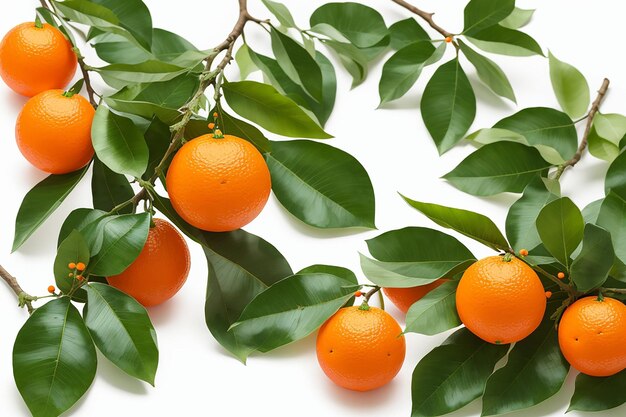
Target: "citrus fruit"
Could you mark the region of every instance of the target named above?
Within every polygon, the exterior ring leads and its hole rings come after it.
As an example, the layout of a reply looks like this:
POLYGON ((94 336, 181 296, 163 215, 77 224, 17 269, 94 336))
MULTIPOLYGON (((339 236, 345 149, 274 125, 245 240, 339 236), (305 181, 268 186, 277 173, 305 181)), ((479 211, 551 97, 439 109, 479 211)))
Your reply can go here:
POLYGON ((121 274, 106 278, 109 284, 133 297, 139 302, 146 307, 158 305, 166 301, 175 295, 186 281, 190 267, 190 255, 188 247, 182 235, 176 230, 172 224, 164 220, 154 218, 154 226, 150 230, 145 244, 141 252, 134 262, 121 274))
POLYGON ((559 345, 564 356, 571 365, 579 371, 590 376, 603 377, 609 376, 626 369, 626 306, 621 302, 615 299, 606 297, 589 296, 578 300, 566 309, 561 319, 558 330, 559 345))
POLYGON ((428 293, 442 284, 447 281, 443 279, 438 280, 426 285, 406 288, 383 288, 383 291, 392 303, 400 310, 406 314, 411 306, 414 303, 422 298, 428 293))
POLYGON ((58 29, 44 22, 39 28, 34 22, 26 22, 15 27, 7 33, 0 44, 0 75, 6 84, 17 93, 30 97, 46 90, 65 88, 74 76, 77 65, 77 58, 70 43, 58 29))
POLYGON ((317 358, 322 369, 325 373, 335 384, 348 389, 358 391, 366 391, 376 389, 390 382, 400 370, 404 361, 406 348, 405 339, 397 322, 385 311, 375 307, 364 310, 357 306, 341 308, 336 314, 326 321, 319 331, 317 338, 317 358))
POLYGON ((456 292, 456 305, 461 321, 470 331, 482 339, 491 343, 500 344, 512 343, 523 339, 532 333, 542 321, 546 307, 546 295, 542 284, 536 273, 524 262, 516 258, 504 255, 488 257, 475 262, 464 272, 456 292))
POLYGON ((252 144, 245 140, 231 135, 225 135, 221 138, 208 134, 196 138, 186 143, 175 155, 168 170, 166 180, 167 188, 173 207, 182 218, 195 227, 206 231, 221 232, 236 230, 246 225, 258 216, 268 200, 271 188, 270 173, 262 155, 252 144))
POLYGON ((94 152, 91 140, 91 126, 95 113, 94 109, 85 98, 77 94, 66 96, 63 90, 47 90, 29 99, 18 116, 16 123, 16 138, 18 147, 26 159, 34 166, 46 172, 53 174, 63 174, 78 170, 86 165, 92 159, 94 152))

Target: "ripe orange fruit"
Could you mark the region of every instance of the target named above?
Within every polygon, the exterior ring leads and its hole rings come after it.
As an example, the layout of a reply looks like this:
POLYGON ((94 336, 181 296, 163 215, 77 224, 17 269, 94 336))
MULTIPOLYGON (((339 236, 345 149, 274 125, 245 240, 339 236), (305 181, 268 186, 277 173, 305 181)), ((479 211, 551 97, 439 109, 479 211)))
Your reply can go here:
POLYGON ((448 280, 443 279, 438 280, 426 285, 406 288, 382 288, 385 294, 395 306, 406 314, 411 306, 411 305, 422 298, 428 293, 448 280))
POLYGON ((325 373, 335 384, 348 389, 358 391, 367 391, 381 387, 390 382, 400 370, 404 361, 406 348, 404 336, 398 323, 385 311, 375 307, 370 307, 366 311, 354 306, 340 309, 336 314, 326 321, 319 331, 317 338, 317 356, 319 364, 325 373))
POLYGON ((7 85, 17 93, 30 97, 46 90, 65 88, 74 76, 77 65, 77 58, 70 43, 58 29, 46 23, 39 27, 33 22, 26 22, 15 27, 7 33, 0 44, 0 75, 7 85))
POLYGON ((206 134, 188 142, 177 152, 170 165, 166 179, 167 188, 173 207, 182 218, 192 225, 200 229, 213 232, 222 232, 236 230, 246 225, 259 215, 268 200, 271 188, 271 180, 269 170, 263 157, 253 145, 244 139, 229 135, 217 138, 212 134, 206 134))
POLYGON ((546 295, 542 284, 536 273, 525 263, 514 257, 491 256, 478 261, 471 265, 462 276, 456 294, 457 311, 464 325, 474 334, 486 341, 497 344, 509 344, 523 339, 532 333, 542 321, 546 307, 546 295))
POLYGON ((571 365, 579 371, 590 376, 601 377, 609 376, 626 369, 626 306, 621 302, 615 299, 606 297, 602 299, 595 296, 589 296, 578 300, 566 309, 561 319, 558 330, 559 345, 564 356, 571 365))
POLYGON ((190 267, 190 255, 188 247, 182 235, 168 221, 154 218, 154 226, 150 230, 144 247, 136 260, 121 274, 106 278, 109 284, 135 298, 138 302, 147 307, 161 304, 175 295, 186 281, 190 267))
POLYGON ((86 165, 92 159, 94 152, 91 140, 91 126, 96 111, 85 98, 76 93, 70 97, 65 96, 63 90, 47 90, 28 100, 19 115, 16 122, 16 138, 18 147, 26 159, 34 166, 46 172, 53 174, 63 174, 78 170, 86 165))

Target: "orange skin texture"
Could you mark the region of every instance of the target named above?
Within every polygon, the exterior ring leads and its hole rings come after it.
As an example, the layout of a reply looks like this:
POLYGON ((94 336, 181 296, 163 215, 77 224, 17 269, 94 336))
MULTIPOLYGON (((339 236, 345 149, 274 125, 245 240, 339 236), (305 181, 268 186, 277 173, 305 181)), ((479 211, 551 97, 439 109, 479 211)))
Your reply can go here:
POLYGON ((411 306, 413 304, 422 298, 431 291, 448 280, 443 279, 438 280, 426 285, 406 288, 383 288, 383 291, 389 300, 400 310, 406 314, 411 306))
POLYGON ((341 308, 336 314, 326 321, 319 331, 317 338, 317 358, 322 369, 329 378, 336 384, 344 388, 357 391, 369 391, 383 386, 390 382, 397 374, 401 368, 405 358, 406 349, 405 340, 400 327, 393 317, 380 308, 372 307, 367 310, 360 310, 357 306, 341 308))
POLYGON ((214 138, 212 134, 207 134, 187 142, 176 154, 169 168, 166 179, 168 193, 172 204, 177 213, 190 224, 200 229, 213 232, 224 232, 239 229, 255 219, 265 206, 271 190, 271 180, 269 170, 262 155, 252 144, 245 140, 231 135, 226 135, 222 138, 214 138))
POLYGON ((596 377, 604 377, 616 374, 626 368, 626 306, 618 300, 606 297, 600 302, 596 296, 589 296, 578 300, 566 309, 561 319, 558 330, 559 345, 564 356, 571 365, 579 371, 585 374, 596 377))
POLYGON ((541 324, 546 308, 546 297, 544 288, 537 274, 525 263, 514 257, 508 262, 500 256, 491 256, 478 261, 471 265, 462 276, 456 294, 457 311, 464 325, 475 335, 488 342, 496 344, 507 344, 519 341, 530 335, 541 324))
POLYGON ((59 30, 44 22, 42 28, 37 28, 34 22, 26 22, 15 27, 7 33, 0 44, 0 76, 9 87, 19 94, 30 97, 46 90, 65 88, 72 79, 76 71, 77 63, 77 58, 70 43, 59 30))
POLYGON ((70 97, 63 96, 63 90, 47 90, 28 100, 17 118, 15 132, 17 144, 21 152, 30 163, 41 170, 53 174, 63 174, 75 171, 87 165, 94 155, 94 151, 91 140, 91 126, 96 111, 85 98, 77 94, 70 97))
POLYGON ((109 284, 133 297, 140 303, 146 307, 156 306, 172 298, 181 288, 186 281, 190 267, 190 255, 188 247, 182 235, 176 230, 172 224, 164 220, 154 218, 155 226, 150 229, 145 245, 138 257, 125 271, 118 275, 106 278, 109 284))

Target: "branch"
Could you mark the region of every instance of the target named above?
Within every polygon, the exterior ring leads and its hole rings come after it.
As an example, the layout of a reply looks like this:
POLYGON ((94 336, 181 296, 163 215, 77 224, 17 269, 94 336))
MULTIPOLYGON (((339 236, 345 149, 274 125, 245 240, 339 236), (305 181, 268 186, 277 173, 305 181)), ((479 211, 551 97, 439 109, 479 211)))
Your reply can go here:
POLYGON ((582 140, 574 156, 559 167, 555 173, 554 179, 559 180, 562 175, 567 168, 575 166, 581 159, 582 155, 588 144, 588 138, 594 118, 608 90, 610 82, 607 78, 605 78, 591 107, 586 117, 587 121, 582 140))
POLYGON ((34 310, 31 301, 35 297, 32 297, 25 292, 21 287, 15 278, 0 264, 0 277, 4 280, 17 296, 20 304, 20 306, 26 306, 30 315, 34 310))
POLYGON ((403 0, 391 0, 395 3, 401 6, 415 14, 421 18, 428 23, 430 27, 437 31, 439 33, 445 38, 453 38, 454 34, 445 30, 434 22, 433 17, 434 13, 430 13, 426 12, 407 2, 403 0))

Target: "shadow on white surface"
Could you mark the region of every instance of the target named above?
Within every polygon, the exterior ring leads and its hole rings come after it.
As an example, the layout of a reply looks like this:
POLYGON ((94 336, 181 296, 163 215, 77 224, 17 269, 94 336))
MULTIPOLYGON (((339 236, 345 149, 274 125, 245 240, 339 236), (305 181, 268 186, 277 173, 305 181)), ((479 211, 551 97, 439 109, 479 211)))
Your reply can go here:
POLYGON ((377 409, 386 408, 386 403, 394 399, 393 391, 403 388, 395 380, 380 388, 371 391, 363 392, 352 391, 336 385, 321 372, 318 375, 316 383, 323 385, 323 389, 324 393, 330 401, 337 402, 352 410, 359 410, 368 411, 370 415, 377 415, 371 413, 377 409))
MULTIPOLYGON (((146 383, 138 380, 128 375, 117 367, 106 358, 102 354, 98 353, 98 370, 96 378, 117 389, 136 395, 144 395, 148 393, 146 383)), ((83 399, 87 397, 86 395, 83 399)))
POLYGON ((150 307, 147 309, 150 318, 158 333, 158 328, 160 325, 164 325, 177 317, 174 313, 178 308, 177 304, 179 301, 175 295, 173 298, 157 306, 150 307))

